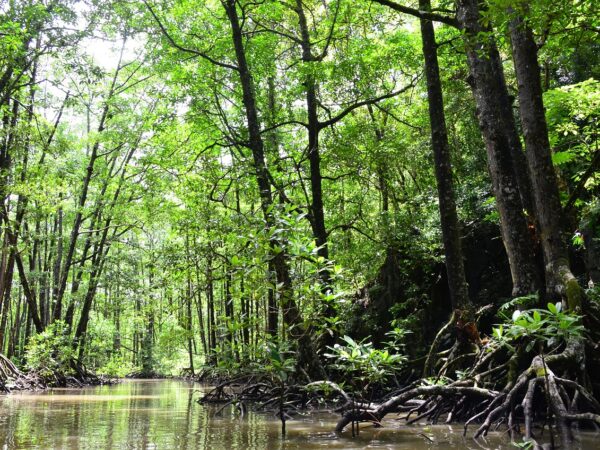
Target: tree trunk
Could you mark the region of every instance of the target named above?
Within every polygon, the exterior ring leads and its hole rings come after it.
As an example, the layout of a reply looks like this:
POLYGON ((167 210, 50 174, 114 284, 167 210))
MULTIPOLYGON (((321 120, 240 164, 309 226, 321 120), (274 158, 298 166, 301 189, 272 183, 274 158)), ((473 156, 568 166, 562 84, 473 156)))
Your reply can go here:
POLYGON ((532 180, 533 192, 545 265, 546 289, 549 296, 562 295, 566 297, 569 309, 574 310, 580 307, 583 294, 582 290, 570 269, 567 248, 561 236, 561 206, 557 182, 552 161, 543 101, 540 74, 537 58, 537 49, 532 32, 521 16, 517 15, 510 21, 510 31, 512 50, 518 85, 519 108, 526 149, 526 156, 532 180))
POLYGON ((210 257, 207 260, 206 278, 207 278, 206 282, 207 312, 207 320, 208 348, 207 359, 209 363, 214 363, 215 359, 216 341, 217 343, 216 334, 215 314, 213 277, 212 272, 212 261, 210 257))
POLYGON ((466 50, 472 81, 472 87, 478 111, 478 117, 487 152, 489 169, 499 214, 502 235, 510 266, 513 283, 513 295, 518 296, 535 292, 540 288, 533 255, 533 244, 530 238, 527 221, 523 212, 524 208, 515 174, 514 163, 511 151, 511 118, 506 116, 506 105, 504 101, 506 90, 501 68, 496 66, 499 59, 492 56, 497 50, 493 39, 488 37, 490 30, 482 26, 480 22, 481 17, 477 0, 457 0, 457 20, 464 31, 466 50))
POLYGON ((185 249, 186 253, 186 293, 185 297, 186 315, 185 328, 187 332, 187 343, 188 349, 189 367, 191 375, 194 376, 193 342, 193 320, 192 311, 193 293, 191 275, 190 273, 191 269, 190 244, 189 232, 186 231, 185 249))
MULTIPOLYGON (((321 159, 319 141, 320 124, 318 117, 317 87, 314 75, 309 68, 304 83, 306 91, 306 104, 308 120, 308 156, 309 160, 312 202, 310 209, 311 225, 316 242, 319 247, 318 255, 328 260, 329 256, 324 211, 321 167, 320 169, 321 159)), ((302 60, 305 64, 315 63, 319 60, 314 57, 308 25, 302 0, 296 0, 295 10, 298 16, 299 25, 301 36, 302 60)), ((330 275, 328 270, 322 270, 321 277, 326 289, 330 283, 330 275)))
MULTIPOLYGON (((462 254, 460 229, 457 213, 450 152, 444 110, 442 87, 440 77, 433 23, 429 20, 420 19, 427 86, 432 145, 439 202, 440 217, 445 255, 445 262, 452 306, 455 311, 459 310, 467 313, 465 319, 470 320, 473 308, 468 295, 468 289, 465 274, 462 254)), ((419 0, 419 8, 423 11, 430 11, 431 7, 430 0, 419 0)))
POLYGON ((200 285, 200 268, 196 259, 194 262, 195 273, 196 287, 196 302, 198 321, 200 333, 201 342, 204 356, 205 356, 205 363, 209 352, 209 348, 207 342, 207 331, 208 325, 205 327, 203 315, 203 310, 201 290, 199 287, 200 285))
MULTIPOLYGON (((260 192, 261 206, 266 226, 270 230, 275 230, 276 226, 273 211, 272 195, 264 153, 264 145, 261 133, 255 94, 254 82, 247 62, 242 31, 235 0, 224 0, 222 3, 229 18, 240 80, 249 136, 249 147, 252 152, 256 178, 260 192)), ((288 256, 276 237, 271 238, 272 258, 279 286, 280 302, 283 312, 283 316, 291 336, 298 344, 298 364, 307 368, 309 373, 323 372, 316 354, 313 349, 313 343, 305 328, 299 311, 293 296, 288 256)))

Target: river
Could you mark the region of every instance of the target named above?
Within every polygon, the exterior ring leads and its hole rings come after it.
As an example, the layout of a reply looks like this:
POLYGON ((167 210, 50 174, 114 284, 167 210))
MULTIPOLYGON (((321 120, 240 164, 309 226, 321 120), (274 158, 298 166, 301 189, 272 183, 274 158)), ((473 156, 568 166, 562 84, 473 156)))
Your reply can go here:
MULTIPOLYGON (((337 417, 334 413, 314 413, 298 416, 287 424, 286 439, 281 438, 279 420, 269 414, 249 412, 242 418, 228 407, 221 415, 215 415, 221 406, 197 404, 196 400, 205 387, 177 380, 126 380, 119 384, 78 389, 56 389, 35 393, 27 392, 0 396, 0 449, 205 449, 209 450, 232 449, 248 450, 279 449, 360 449, 369 448, 392 449, 474 449, 516 449, 503 433, 491 433, 485 441, 462 437, 462 427, 416 425, 408 427, 390 416, 384 420, 384 427, 377 429, 363 423, 359 436, 352 439, 349 432, 341 438, 332 433, 337 417)), ((600 438, 599 434, 587 433, 580 436, 575 448, 595 450, 600 438)))

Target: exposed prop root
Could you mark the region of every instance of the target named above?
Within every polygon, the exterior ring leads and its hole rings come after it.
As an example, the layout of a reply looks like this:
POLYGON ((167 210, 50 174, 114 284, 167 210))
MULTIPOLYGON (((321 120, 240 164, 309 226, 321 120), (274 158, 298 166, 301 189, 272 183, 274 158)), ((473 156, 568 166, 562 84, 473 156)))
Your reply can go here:
POLYGON ((2 354, 0 354, 0 392, 4 392, 8 393, 14 390, 29 390, 44 389, 46 385, 45 381, 35 373, 31 373, 27 374, 22 372, 16 367, 12 361, 2 354))
POLYGON ((9 393, 15 390, 38 390, 45 389, 49 387, 82 387, 88 385, 113 384, 116 380, 97 375, 91 372, 82 364, 72 360, 71 366, 72 374, 66 374, 42 367, 36 370, 25 373, 19 370, 10 359, 0 353, 0 392, 4 392, 9 393))
POLYGON ((568 378, 556 376, 551 366, 567 373, 582 373, 584 351, 580 340, 569 341, 561 353, 544 356, 536 356, 525 370, 517 373, 515 357, 500 364, 494 359, 503 353, 495 347, 476 357, 472 368, 465 379, 446 385, 425 385, 425 381, 379 403, 367 405, 346 404, 335 431, 341 433, 348 424, 358 422, 381 422, 386 415, 404 409, 409 401, 420 400, 420 404, 402 418, 409 424, 425 419, 435 424, 443 414, 447 414, 446 422, 465 421, 465 435, 470 424, 477 422, 479 426, 474 434, 475 438, 486 436, 489 431, 505 426, 511 435, 520 431, 520 424, 524 423, 524 438, 531 441, 535 448, 542 448, 535 440, 533 425, 535 421, 553 422, 560 437, 562 446, 566 448, 573 439, 571 428, 575 423, 600 425, 600 402, 581 384, 568 378), (500 391, 496 386, 499 366, 507 370, 508 383, 500 391), (546 411, 538 407, 545 404, 546 411))
POLYGON ((463 386, 455 384, 443 386, 442 385, 424 386, 420 386, 398 395, 380 404, 368 409, 362 409, 358 408, 347 411, 343 414, 336 427, 336 432, 341 433, 346 426, 353 421, 371 421, 375 418, 379 422, 389 413, 397 411, 397 409, 408 401, 421 396, 429 397, 434 396, 459 398, 464 395, 480 399, 494 399, 498 394, 497 392, 473 386, 463 386))
POLYGON ((439 330, 434 339, 431 345, 424 364, 423 372, 423 376, 426 377, 430 375, 433 363, 433 357, 436 353, 440 343, 446 334, 450 333, 452 328, 455 324, 456 318, 456 314, 457 313, 453 312, 448 322, 439 330))

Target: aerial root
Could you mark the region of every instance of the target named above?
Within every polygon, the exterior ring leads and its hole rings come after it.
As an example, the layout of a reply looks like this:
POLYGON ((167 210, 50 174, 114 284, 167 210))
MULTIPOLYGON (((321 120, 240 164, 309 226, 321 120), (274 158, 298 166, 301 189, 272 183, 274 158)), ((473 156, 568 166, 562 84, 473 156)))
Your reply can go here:
POLYGON ((450 332, 456 320, 456 314, 457 313, 453 312, 448 322, 439 330, 434 339, 431 345, 424 364, 423 375, 428 376, 431 371, 433 363, 433 357, 436 353, 440 343, 446 334, 450 332))
MULTIPOLYGON (((542 399, 550 411, 539 416, 549 423, 551 418, 561 440, 562 446, 566 448, 573 439, 571 428, 574 424, 585 423, 600 427, 600 403, 582 384, 567 378, 556 376, 549 366, 550 363, 562 367, 573 367, 573 363, 578 361, 576 346, 572 343, 561 353, 546 357, 536 356, 528 368, 520 373, 500 391, 482 386, 481 378, 471 372, 467 379, 446 385, 425 385, 426 380, 378 403, 366 405, 346 404, 336 427, 338 434, 349 424, 359 422, 381 422, 388 413, 399 411, 408 411, 403 418, 408 425, 424 419, 435 424, 443 414, 448 414, 445 422, 464 421, 464 434, 466 435, 469 425, 475 423, 480 424, 474 434, 474 438, 484 437, 491 431, 505 427, 510 435, 522 432, 520 426, 524 424, 523 437, 532 442, 535 448, 541 448, 535 440, 533 425, 539 410, 533 407, 535 398, 542 399), (407 403, 420 400, 417 406, 407 409, 407 403)), ((493 365, 492 358, 487 355, 475 359, 474 365, 489 375, 489 367, 493 365)), ((498 354, 497 349, 492 349, 493 354, 498 354)), ((486 385, 494 386, 490 380, 486 385)))

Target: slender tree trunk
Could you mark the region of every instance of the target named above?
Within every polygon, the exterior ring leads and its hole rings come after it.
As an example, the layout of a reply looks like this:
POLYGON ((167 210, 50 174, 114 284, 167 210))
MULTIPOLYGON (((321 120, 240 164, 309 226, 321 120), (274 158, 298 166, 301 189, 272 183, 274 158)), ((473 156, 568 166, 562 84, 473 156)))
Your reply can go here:
POLYGON ((1 292, 3 299, 0 317, 0 348, 3 348, 8 318, 11 313, 11 306, 10 308, 11 299, 12 283, 14 271, 15 255, 15 249, 11 248, 9 257, 6 265, 5 284, 3 292, 1 292))
MULTIPOLYGON (((270 260, 268 266, 268 276, 269 288, 267 294, 267 313, 266 330, 269 335, 277 340, 278 334, 279 306, 276 301, 277 279, 273 260, 270 260)), ((268 101, 269 105, 267 119, 267 125, 273 128, 276 124, 276 103, 275 80, 272 75, 268 80, 268 101)), ((276 128, 267 135, 267 142, 274 159, 279 159, 279 139, 276 128)), ((283 192, 280 192, 279 198, 282 205, 283 192)))
POLYGON ((216 330, 214 296, 214 287, 212 263, 210 256, 207 260, 206 279, 206 285, 207 293, 206 291, 207 305, 207 317, 208 351, 207 356, 209 363, 215 363, 215 352, 217 343, 216 330))
POLYGON ((45 329, 39 315, 38 310, 35 294, 31 289, 27 280, 25 270, 20 253, 16 253, 15 257, 21 283, 25 297, 27 301, 31 317, 34 325, 37 332, 40 333, 45 329))
MULTIPOLYGON (((155 305, 151 303, 152 295, 149 295, 146 300, 143 313, 145 320, 144 332, 141 345, 142 358, 141 362, 142 366, 142 373, 146 376, 152 375, 154 370, 154 362, 153 349, 154 341, 153 337, 154 333, 154 322, 155 318, 153 309, 155 305)), ((151 294, 154 288, 153 285, 153 265, 148 270, 148 285, 149 287, 148 292, 151 294)))
POLYGON ((187 340, 189 364, 189 368, 192 375, 194 375, 193 343, 193 328, 192 305, 193 300, 192 281, 190 272, 191 268, 190 243, 189 233, 186 229, 185 249, 186 255, 186 293, 185 297, 186 315, 185 328, 187 332, 187 340))
POLYGON ((209 353, 209 347, 207 344, 207 331, 208 323, 205 328, 205 325, 203 315, 203 308, 201 291, 200 286, 200 269, 197 259, 194 262, 195 269, 196 291, 197 292, 196 299, 196 303, 200 335, 203 351, 205 358, 206 363, 209 353))
MULTIPOLYGON (((111 202, 106 211, 108 217, 104 220, 102 231, 98 232, 100 238, 98 243, 95 247, 91 265, 92 269, 88 283, 88 287, 77 328, 75 334, 75 342, 79 345, 80 351, 80 362, 82 359, 84 346, 83 343, 87 329, 91 308, 97 291, 99 280, 103 270, 106 259, 111 247, 112 240, 117 234, 116 227, 109 240, 109 231, 113 220, 112 215, 115 207, 119 199, 127 171, 127 166, 135 151, 135 146, 128 153, 124 160, 117 188, 114 193, 111 202)), ((99 204, 103 204, 100 200, 99 204)))
POLYGON ((226 272, 224 281, 225 285, 225 299, 224 309, 227 322, 226 340, 227 340, 228 351, 233 357, 236 352, 236 338, 235 334, 232 330, 234 329, 235 319, 234 302, 231 290, 232 282, 231 268, 226 266, 225 269, 226 272))
MULTIPOLYGON (((66 253, 58 287, 56 290, 56 297, 54 301, 55 306, 53 315, 56 320, 60 319, 62 311, 62 303, 67 283, 68 278, 80 232, 80 228, 83 222, 83 209, 87 201, 88 193, 96 161, 99 157, 100 144, 100 139, 97 137, 92 147, 82 184, 81 189, 77 203, 77 208, 66 253)), ((97 133, 100 134, 106 129, 111 103, 116 87, 118 75, 122 68, 122 60, 125 47, 125 42, 124 40, 121 50, 118 63, 116 68, 104 102, 97 129, 97 133)))
MULTIPOLYGON (((61 319, 61 308, 57 303, 59 292, 61 270, 63 251, 63 212, 62 207, 59 207, 56 219, 56 225, 58 236, 57 235, 56 254, 53 271, 53 321, 61 319)), ((62 198, 62 195, 59 196, 59 202, 62 198)))
MULTIPOLYGON (((252 152, 257 183, 260 191, 261 207, 266 225, 269 230, 275 230, 275 218, 273 214, 273 206, 272 195, 264 153, 264 144, 262 139, 255 94, 254 82, 247 62, 242 31, 235 0, 223 0, 222 3, 229 19, 237 63, 237 69, 240 80, 249 136, 249 147, 252 152)), ((284 320, 289 327, 291 337, 298 343, 298 364, 307 368, 309 373, 319 373, 323 371, 313 346, 311 339, 306 330, 296 303, 293 296, 288 256, 284 251, 273 251, 273 260, 278 282, 280 286, 280 303, 282 307, 284 320)), ((283 249, 275 236, 271 244, 272 249, 283 249)))
POLYGON ((23 323, 27 318, 26 312, 22 310, 22 304, 23 304, 21 295, 20 290, 17 296, 17 306, 15 314, 15 319, 12 327, 7 353, 7 357, 10 358, 17 355, 18 346, 19 342, 20 332, 23 327, 23 323))
POLYGON ((268 268, 268 276, 269 288, 267 294, 267 302, 266 306, 267 310, 267 333, 276 340, 278 336, 279 306, 276 300, 277 280, 275 266, 273 261, 269 261, 268 268))
MULTIPOLYGON (((318 249, 318 256, 322 257, 325 261, 329 261, 328 236, 325 219, 323 196, 320 147, 319 142, 319 134, 322 127, 318 117, 317 83, 309 67, 304 82, 304 86, 306 90, 306 104, 308 119, 308 155, 310 170, 310 178, 312 202, 310 206, 310 222, 318 249)), ((313 54, 311 40, 302 0, 296 0, 295 8, 298 18, 301 37, 302 61, 307 65, 319 61, 313 54)), ((323 267, 319 272, 325 295, 331 290, 331 275, 328 267, 323 267)), ((323 313, 325 317, 332 317, 336 314, 332 304, 327 302, 323 313)), ((327 333, 321 347, 334 344, 332 337, 327 333)))
MULTIPOLYGON (((457 213, 450 152, 444 110, 444 103, 437 54, 437 48, 433 24, 430 20, 420 19, 423 51, 425 62, 432 147, 433 151, 439 203, 440 217, 445 254, 445 261, 452 306, 455 311, 460 311, 459 317, 466 316, 462 319, 470 322, 473 311, 473 307, 468 295, 468 289, 465 275, 461 242, 461 236, 457 213)), ((419 0, 419 8, 423 11, 430 11, 431 7, 430 0, 419 0)))

